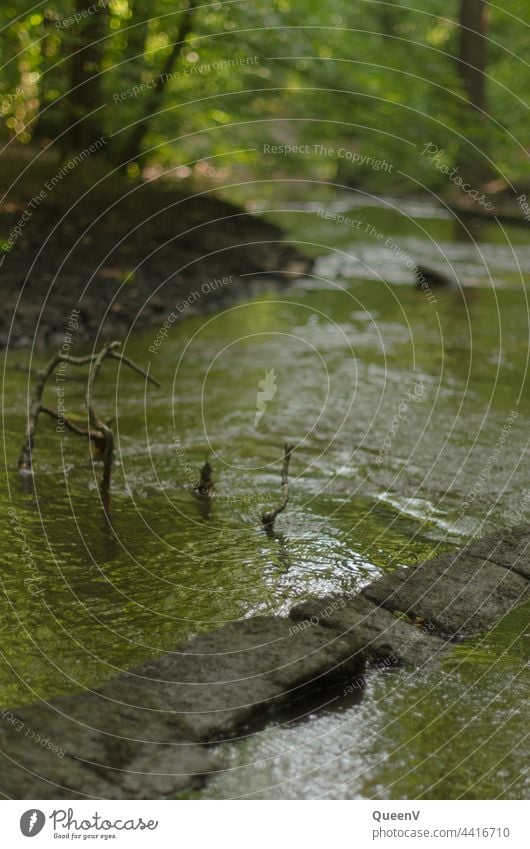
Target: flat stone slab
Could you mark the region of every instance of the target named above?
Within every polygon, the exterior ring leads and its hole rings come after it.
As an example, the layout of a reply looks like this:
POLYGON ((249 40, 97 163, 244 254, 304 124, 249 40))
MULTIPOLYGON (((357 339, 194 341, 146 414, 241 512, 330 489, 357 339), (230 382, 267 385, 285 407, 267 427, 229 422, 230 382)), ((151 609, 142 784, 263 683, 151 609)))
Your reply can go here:
POLYGON ((517 573, 530 580, 530 531, 528 526, 517 526, 499 533, 488 535, 480 539, 474 540, 465 547, 464 551, 473 556, 477 556, 517 573))
POLYGON ((258 617, 229 624, 213 633, 202 635, 155 660, 123 673, 95 691, 13 710, 0 729, 0 745, 4 761, 0 769, 0 792, 18 798, 65 798, 91 796, 115 798, 149 798, 175 795, 211 770, 211 748, 199 744, 205 741, 218 742, 259 717, 263 718, 310 691, 352 681, 364 668, 363 645, 354 637, 346 640, 329 628, 311 626, 301 631, 284 618, 258 617), (62 756, 39 745, 24 734, 27 728, 63 751, 62 756))
POLYGON ((434 635, 434 629, 424 626, 414 627, 404 622, 387 610, 376 605, 363 596, 332 595, 323 599, 317 598, 309 599, 292 608, 289 615, 292 619, 304 622, 317 622, 324 627, 329 627, 341 633, 344 639, 353 634, 365 644, 365 651, 367 658, 376 662, 383 661, 392 665, 403 665, 418 667, 430 662, 446 648, 446 643, 434 635))
POLYGON ((286 620, 276 617, 257 617, 231 623, 216 631, 198 636, 176 650, 121 675, 97 692, 101 697, 143 710, 162 714, 189 739, 210 741, 220 739, 260 715, 271 713, 281 705, 300 697, 308 689, 318 689, 345 681, 362 672, 364 662, 363 643, 355 638, 345 640, 338 634, 319 626, 312 626, 302 632, 286 620))
POLYGON ((122 710, 119 705, 102 704, 94 693, 86 693, 76 696, 55 699, 51 704, 40 703, 8 712, 0 725, 0 791, 5 796, 13 798, 153 798, 153 793, 170 797, 194 785, 212 766, 212 754, 207 748, 180 737, 162 722, 154 720, 145 723, 140 711, 122 710))
POLYGON ((362 594, 372 602, 390 611, 403 613, 423 623, 425 628, 430 629, 436 634, 454 639, 468 637, 489 629, 501 618, 517 606, 530 598, 528 581, 519 574, 476 556, 471 556, 464 550, 455 554, 448 554, 411 568, 401 568, 385 576, 362 590, 362 594))

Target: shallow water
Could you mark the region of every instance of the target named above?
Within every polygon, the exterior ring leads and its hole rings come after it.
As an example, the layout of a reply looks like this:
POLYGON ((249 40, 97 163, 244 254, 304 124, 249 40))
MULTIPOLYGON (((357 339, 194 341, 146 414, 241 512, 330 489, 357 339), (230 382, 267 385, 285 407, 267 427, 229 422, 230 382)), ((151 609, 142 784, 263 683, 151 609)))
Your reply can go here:
MULTIPOLYGON (((35 494, 22 494, 14 466, 21 439, 27 391, 27 353, 10 353, 5 374, 5 459, 8 487, 1 509, 12 509, 2 541, 1 657, 0 701, 11 706, 96 685, 115 672, 171 647, 190 634, 260 612, 282 613, 305 595, 357 589, 387 568, 417 562, 487 530, 530 519, 527 454, 529 398, 525 388, 528 351, 527 282, 520 270, 529 267, 530 245, 526 230, 474 223, 470 235, 434 206, 421 202, 376 201, 361 194, 283 201, 277 191, 259 206, 318 260, 310 277, 204 318, 185 310, 155 354, 150 352, 157 330, 128 338, 124 351, 162 381, 159 390, 114 364, 106 365, 96 393, 102 414, 115 419, 119 455, 114 474, 110 524, 100 509, 97 479, 101 471, 77 437, 57 435, 52 421, 41 421, 35 449, 35 494), (276 523, 276 536, 266 537, 258 521, 262 509, 277 501, 284 441, 296 443, 291 470, 291 503, 276 523), (409 259, 445 267, 462 285, 435 294, 436 304, 413 286, 409 259), (213 466, 216 490, 210 507, 194 497, 192 487, 207 455, 213 466), (266 388, 269 399, 257 410, 258 393, 266 388)), ((525 729, 520 713, 524 614, 518 611, 473 650, 420 679, 397 673, 370 676, 360 704, 327 709, 316 722, 291 724, 225 747, 235 768, 210 784, 204 795, 327 797, 487 794, 495 787, 520 793, 522 764, 516 750, 525 729), (428 754, 435 738, 443 755, 428 754), (444 778, 453 764, 459 781, 444 778)), ((76 368, 69 368, 65 399, 69 410, 83 418, 83 382, 76 368)))

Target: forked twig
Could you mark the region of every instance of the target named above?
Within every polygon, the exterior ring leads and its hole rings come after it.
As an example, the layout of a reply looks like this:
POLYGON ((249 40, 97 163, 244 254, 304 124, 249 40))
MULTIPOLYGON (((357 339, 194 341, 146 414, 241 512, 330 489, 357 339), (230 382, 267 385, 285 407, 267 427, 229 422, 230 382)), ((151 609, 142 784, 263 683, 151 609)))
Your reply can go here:
POLYGON ((108 495, 110 487, 110 483, 114 449, 114 435, 112 429, 98 417, 95 411, 92 398, 95 381, 100 371, 104 360, 111 355, 115 348, 119 347, 120 343, 115 341, 104 346, 91 364, 87 382, 87 387, 85 399, 90 424, 93 429, 99 431, 103 434, 104 441, 103 460, 104 465, 101 485, 101 489, 104 495, 108 495))
POLYGON ((104 467, 101 488, 104 495, 108 496, 110 485, 114 448, 114 435, 111 427, 98 416, 95 410, 93 400, 94 385, 105 359, 116 359, 158 387, 159 382, 126 356, 116 351, 121 343, 117 340, 105 345, 99 353, 80 357, 76 357, 59 353, 54 355, 43 369, 38 372, 34 393, 29 407, 25 438, 18 460, 18 465, 21 473, 31 471, 35 432, 39 416, 43 413, 57 420, 68 430, 93 442, 103 458, 104 467), (48 379, 62 361, 77 366, 90 364, 85 399, 89 422, 89 428, 83 428, 42 403, 43 393, 48 379))
POLYGON ((96 355, 90 355, 83 357, 73 357, 69 355, 58 353, 51 358, 44 368, 37 372, 37 380, 34 393, 30 404, 25 434, 25 441, 18 459, 18 466, 21 471, 27 470, 28 472, 32 467, 32 452, 36 427, 39 415, 43 411, 42 398, 46 382, 60 362, 67 362, 74 365, 83 365, 92 361, 96 355))
MULTIPOLYGON (((129 358, 123 354, 118 353, 113 349, 109 351, 108 356, 119 361, 124 363, 137 373, 143 376, 155 386, 160 388, 160 383, 147 372, 135 363, 129 358)), ((110 343, 113 345, 119 345, 122 343, 110 343)))
POLYGON ((104 440, 103 434, 99 431, 91 430, 83 428, 51 409, 44 405, 41 405, 41 412, 60 422, 65 427, 72 432, 78 435, 88 438, 101 450, 103 446, 104 440))
POLYGON ((272 530, 276 517, 284 510, 289 500, 289 467, 291 455, 294 449, 294 445, 285 443, 284 448, 284 456, 281 475, 281 479, 282 503, 276 508, 266 511, 262 515, 261 520, 266 529, 272 530))

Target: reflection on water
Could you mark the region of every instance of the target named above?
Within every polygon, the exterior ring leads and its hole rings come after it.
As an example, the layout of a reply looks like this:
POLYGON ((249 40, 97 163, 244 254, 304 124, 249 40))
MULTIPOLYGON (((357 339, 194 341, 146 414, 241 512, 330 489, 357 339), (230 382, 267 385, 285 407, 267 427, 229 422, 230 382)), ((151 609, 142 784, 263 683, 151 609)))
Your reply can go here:
MULTIPOLYGON (((419 202, 338 201, 325 208, 359 219, 370 229, 357 230, 317 215, 323 204, 312 198, 311 203, 271 203, 273 217, 319 258, 307 279, 205 318, 195 317, 174 325, 156 356, 148 351, 157 330, 128 338, 125 352, 157 376, 163 388, 145 387, 138 377, 118 370, 115 383, 111 365, 98 387, 98 400, 107 417, 114 416, 118 458, 114 475, 110 523, 98 507, 98 469, 74 436, 58 437, 51 422, 42 421, 35 444, 36 494, 22 494, 13 468, 22 432, 27 387, 20 365, 28 355, 14 352, 7 359, 6 465, 10 468, 4 505, 17 513, 2 539, 1 702, 13 705, 91 686, 197 632, 255 612, 284 612, 303 595, 356 590, 383 570, 418 561, 481 532, 528 518, 526 446, 529 399, 525 391, 528 350, 528 318, 523 273, 530 260, 527 232, 486 225, 457 232, 450 216, 419 202), (434 306, 414 286, 408 259, 448 269, 461 286, 437 293, 434 306), (262 529, 259 515, 279 499, 283 444, 296 444, 291 465, 291 501, 269 536, 262 529), (199 500, 193 490, 206 457, 214 467, 214 498, 199 500), (511 411, 516 411, 498 454, 494 450, 511 411), (400 247, 401 254, 384 246, 388 236, 400 247), (39 591, 28 591, 30 577, 39 591)), ((450 672, 442 669, 410 682, 402 673, 373 677, 361 705, 331 713, 318 721, 261 735, 231 754, 237 769, 213 791, 222 794, 266 793, 264 781, 283 795, 411 795, 417 794, 420 754, 409 742, 412 727, 425 747, 430 714, 448 766, 452 756, 448 741, 483 706, 472 728, 485 739, 497 721, 488 681, 467 686, 465 676, 480 667, 475 653, 450 672), (441 693, 460 707, 437 724, 441 693), (247 757, 260 759, 253 780, 241 766, 247 757)), ((500 687, 511 709, 507 740, 518 734, 517 688, 506 685, 512 673, 506 660, 490 687, 500 687)), ((76 373, 68 383, 65 400, 69 411, 82 410, 83 382, 76 373)), ((497 762, 485 747, 479 767, 497 762)), ((503 770, 518 769, 513 758, 503 770)))

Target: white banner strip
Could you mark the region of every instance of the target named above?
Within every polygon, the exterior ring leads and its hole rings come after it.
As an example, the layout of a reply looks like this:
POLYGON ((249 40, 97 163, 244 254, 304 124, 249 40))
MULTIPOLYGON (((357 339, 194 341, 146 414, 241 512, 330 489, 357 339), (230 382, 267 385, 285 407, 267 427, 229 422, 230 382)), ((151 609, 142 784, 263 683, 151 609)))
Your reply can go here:
POLYGON ((529 845, 525 823, 528 819, 527 802, 501 801, 318 801, 88 801, 10 801, 1 802, 2 845, 9 848, 23 846, 46 847, 66 844, 133 847, 179 847, 203 849, 228 846, 232 849, 284 849, 288 847, 315 847, 337 846, 353 849, 368 847, 439 847, 445 849, 482 846, 523 848, 529 845))

